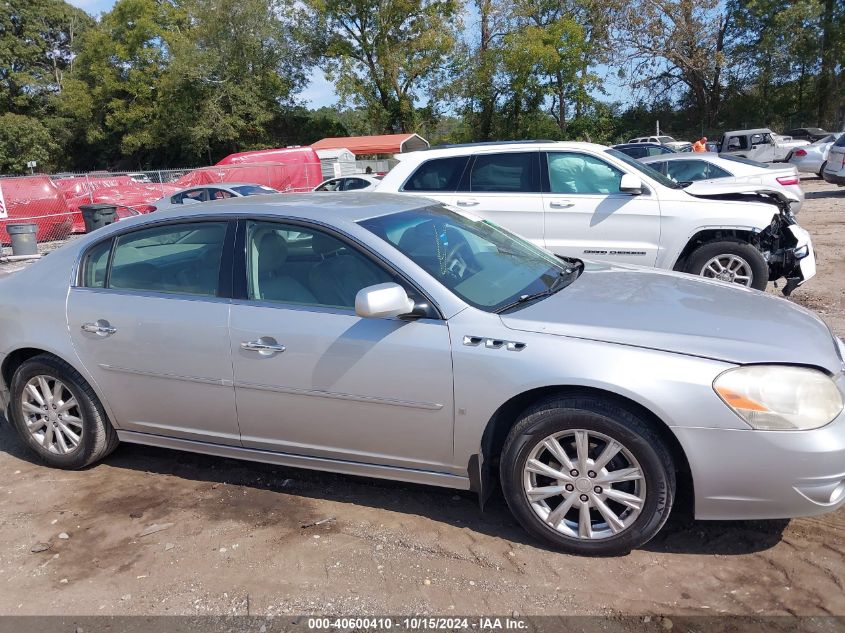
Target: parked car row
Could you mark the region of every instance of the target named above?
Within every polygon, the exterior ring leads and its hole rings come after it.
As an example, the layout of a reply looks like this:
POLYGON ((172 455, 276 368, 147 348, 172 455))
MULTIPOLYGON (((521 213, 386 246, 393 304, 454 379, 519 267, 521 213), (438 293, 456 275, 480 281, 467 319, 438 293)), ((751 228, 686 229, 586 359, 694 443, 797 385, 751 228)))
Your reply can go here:
POLYGON ((830 149, 835 142, 842 137, 843 133, 839 132, 826 135, 820 139, 813 142, 809 145, 795 149, 790 156, 789 163, 795 166, 799 172, 816 174, 820 177, 823 177, 823 173, 830 149))
MULTIPOLYGON (((798 176, 792 166, 782 172, 774 171, 771 184, 744 177, 746 171, 765 169, 733 160, 730 171, 714 164, 732 177, 682 183, 614 149, 587 143, 557 142, 513 142, 509 143, 455 146, 399 155, 399 163, 378 186, 377 191, 424 196, 454 208, 463 209, 501 225, 560 256, 646 266, 685 272, 762 290, 770 280, 785 278, 784 293, 788 294, 815 274, 815 259, 810 235, 796 223, 792 205, 802 201, 803 193, 792 191, 798 176)), ((648 160, 685 156, 692 161, 702 154, 669 154, 648 160)))

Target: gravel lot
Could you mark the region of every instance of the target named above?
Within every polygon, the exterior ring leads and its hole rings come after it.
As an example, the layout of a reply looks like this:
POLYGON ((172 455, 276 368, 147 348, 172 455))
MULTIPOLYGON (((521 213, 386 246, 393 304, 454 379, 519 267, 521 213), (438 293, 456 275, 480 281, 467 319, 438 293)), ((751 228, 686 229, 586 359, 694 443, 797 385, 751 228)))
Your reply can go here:
MULTIPOLYGON (((6 422, 0 425, 0 614, 397 614, 646 614, 845 615, 845 511, 817 518, 782 521, 729 523, 693 522, 678 512, 662 535, 642 549, 620 558, 587 559, 550 552, 527 537, 510 517, 500 496, 481 514, 472 495, 447 490, 260 465, 126 445, 101 464, 79 473, 50 470, 33 462, 6 422)), ((807 201, 798 219, 814 236, 819 264, 819 275, 794 294, 794 300, 820 313, 841 336, 845 331, 845 191, 812 179, 806 182, 807 201)))

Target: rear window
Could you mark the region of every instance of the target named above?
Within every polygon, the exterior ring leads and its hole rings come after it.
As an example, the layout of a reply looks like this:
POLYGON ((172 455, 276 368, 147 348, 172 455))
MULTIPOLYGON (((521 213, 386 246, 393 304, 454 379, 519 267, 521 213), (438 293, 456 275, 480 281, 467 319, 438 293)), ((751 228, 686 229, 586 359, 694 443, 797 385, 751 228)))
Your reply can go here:
POLYGON ((514 152, 494 154, 483 154, 476 157, 470 178, 470 191, 476 192, 525 193, 536 193, 540 191, 538 174, 539 152, 514 152))
POLYGON ((835 142, 833 146, 838 147, 845 147, 845 134, 843 134, 843 135, 839 137, 839 139, 835 142))
POLYGON ((420 165, 403 186, 403 191, 455 192, 457 189, 469 159, 467 155, 429 160, 420 165))

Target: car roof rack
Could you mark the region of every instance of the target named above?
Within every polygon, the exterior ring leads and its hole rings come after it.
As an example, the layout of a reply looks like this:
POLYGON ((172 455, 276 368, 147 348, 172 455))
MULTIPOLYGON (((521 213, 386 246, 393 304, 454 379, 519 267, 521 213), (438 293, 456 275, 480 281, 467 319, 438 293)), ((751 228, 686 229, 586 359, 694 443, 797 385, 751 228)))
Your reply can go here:
POLYGON ((547 143, 554 143, 559 141, 547 139, 540 139, 538 140, 521 140, 499 141, 494 141, 467 143, 449 144, 444 144, 431 147, 426 150, 416 150, 419 151, 424 151, 440 149, 460 148, 469 147, 479 147, 497 145, 517 145, 524 144, 547 143))

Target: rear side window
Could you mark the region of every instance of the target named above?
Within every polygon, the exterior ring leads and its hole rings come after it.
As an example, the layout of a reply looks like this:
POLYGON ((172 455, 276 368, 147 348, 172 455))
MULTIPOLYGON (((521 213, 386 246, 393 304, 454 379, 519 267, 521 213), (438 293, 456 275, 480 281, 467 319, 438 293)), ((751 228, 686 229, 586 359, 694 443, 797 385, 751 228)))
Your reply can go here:
POLYGON ((644 147, 628 147, 621 150, 622 151, 633 158, 640 158, 644 157, 648 155, 648 148, 644 147))
POLYGON ((83 274, 82 285, 91 288, 105 288, 106 282, 109 256, 111 252, 112 240, 109 239, 93 247, 86 255, 83 266, 83 274))
POLYGON ((108 288, 205 296, 214 296, 218 293, 219 275, 227 224, 223 222, 204 222, 198 223, 171 225, 140 230, 116 238, 108 284, 108 288))
POLYGON ((429 160, 419 166, 403 186, 403 191, 453 192, 457 190, 468 161, 469 156, 461 156, 429 160))
POLYGON ((513 152, 497 154, 483 154, 476 157, 470 177, 470 191, 475 192, 536 193, 540 191, 538 173, 539 152, 513 152))

